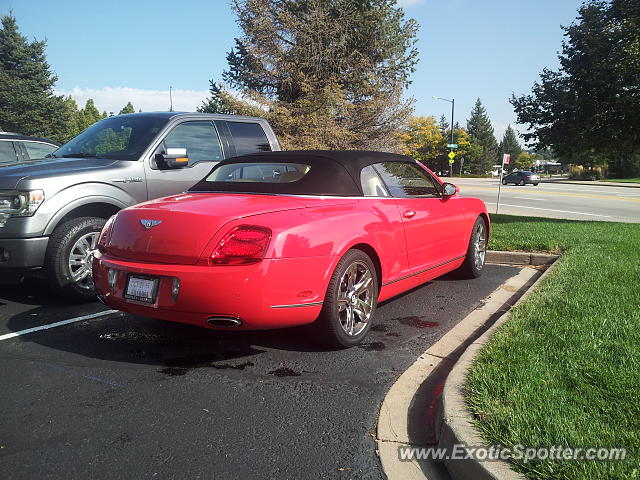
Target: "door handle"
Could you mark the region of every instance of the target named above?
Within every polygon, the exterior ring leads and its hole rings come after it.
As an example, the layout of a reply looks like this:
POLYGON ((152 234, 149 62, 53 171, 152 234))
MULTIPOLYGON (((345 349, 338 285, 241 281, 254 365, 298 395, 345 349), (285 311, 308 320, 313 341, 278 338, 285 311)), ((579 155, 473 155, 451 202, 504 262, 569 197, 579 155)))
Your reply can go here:
POLYGON ((406 218, 411 218, 415 216, 416 214, 416 212, 412 210, 408 210, 403 213, 403 216, 406 218))

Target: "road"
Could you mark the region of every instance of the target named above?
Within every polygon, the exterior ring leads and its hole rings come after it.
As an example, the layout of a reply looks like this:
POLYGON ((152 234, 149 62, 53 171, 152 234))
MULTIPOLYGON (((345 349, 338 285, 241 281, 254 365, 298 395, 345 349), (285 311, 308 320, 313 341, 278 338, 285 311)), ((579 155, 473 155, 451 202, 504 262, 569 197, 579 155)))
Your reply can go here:
MULTIPOLYGON (((622 187, 544 182, 536 186, 531 185, 521 186, 501 186, 499 213, 518 215, 584 220, 628 222, 640 223, 640 188, 630 188, 622 187)), ((499 182, 495 179, 461 179, 457 178, 449 179, 445 179, 459 186, 461 195, 480 197, 486 204, 490 213, 495 213, 499 182)))
POLYGON ((0 468, 4 479, 223 478, 385 478, 375 452, 375 430, 379 406, 395 379, 425 350, 476 307, 497 287, 519 271, 514 267, 489 265, 479 280, 460 280, 451 275, 434 281, 380 306, 368 343, 348 350, 327 350, 310 341, 304 328, 264 332, 220 332, 117 313, 7 339, 6 334, 104 310, 102 305, 67 306, 38 284, 0 289, 0 407, 0 468))

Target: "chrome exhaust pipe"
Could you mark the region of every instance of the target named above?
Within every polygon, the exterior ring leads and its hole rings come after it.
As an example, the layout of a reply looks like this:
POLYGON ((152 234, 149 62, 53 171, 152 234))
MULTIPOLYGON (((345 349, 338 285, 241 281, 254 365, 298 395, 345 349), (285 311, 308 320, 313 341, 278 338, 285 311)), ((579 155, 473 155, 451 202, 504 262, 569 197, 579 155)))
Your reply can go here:
POLYGON ((236 317, 222 316, 212 316, 207 319, 207 323, 213 327, 236 327, 242 325, 242 321, 236 317))

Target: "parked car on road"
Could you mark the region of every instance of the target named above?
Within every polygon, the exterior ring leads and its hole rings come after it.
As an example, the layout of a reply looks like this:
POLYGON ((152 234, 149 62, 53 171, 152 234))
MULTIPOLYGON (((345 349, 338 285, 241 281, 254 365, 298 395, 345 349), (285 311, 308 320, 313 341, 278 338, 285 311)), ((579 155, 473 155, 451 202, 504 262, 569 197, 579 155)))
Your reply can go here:
POLYGON ((540 183, 540 176, 530 171, 517 171, 503 177, 502 184, 505 185, 511 183, 522 186, 529 184, 536 186, 540 183))
POLYGON ((107 219, 121 209, 143 201, 185 191, 203 178, 217 162, 225 158, 252 152, 281 149, 267 121, 259 118, 193 113, 160 112, 156 113, 139 113, 110 117, 98 122, 53 152, 50 158, 39 161, 20 161, 0 165, 0 278, 3 282, 20 279, 26 274, 40 269, 55 290, 73 299, 86 300, 95 298, 91 274, 91 258, 99 233, 107 219))
POLYGON ((457 268, 467 277, 478 277, 483 269, 490 222, 484 203, 479 199, 459 196, 457 186, 440 181, 431 171, 410 157, 378 152, 290 151, 248 155, 225 160, 186 193, 148 202, 122 210, 108 221, 101 233, 93 263, 94 283, 101 299, 110 307, 140 315, 218 329, 268 329, 315 323, 318 335, 331 345, 347 347, 360 343, 368 333, 377 304, 457 268))
POLYGON ((60 144, 52 140, 36 137, 26 136, 12 133, 0 132, 0 166, 24 161, 44 158, 60 147, 60 144))

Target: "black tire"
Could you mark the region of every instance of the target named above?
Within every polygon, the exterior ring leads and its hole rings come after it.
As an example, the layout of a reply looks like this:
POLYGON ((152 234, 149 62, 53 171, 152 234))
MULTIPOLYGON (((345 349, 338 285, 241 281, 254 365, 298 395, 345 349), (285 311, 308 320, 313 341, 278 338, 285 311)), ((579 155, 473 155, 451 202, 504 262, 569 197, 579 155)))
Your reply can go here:
POLYGON ((507 181, 503 179, 502 181, 502 185, 507 185, 507 181))
POLYGON ((459 269, 460 276, 464 278, 478 278, 482 273, 486 257, 486 251, 488 235, 487 223, 482 217, 478 217, 474 224, 470 238, 465 260, 459 269), (478 239, 482 235, 484 239, 478 239))
POLYGON ((519 183, 517 184, 521 186, 525 186, 525 181, 521 179, 519 183))
POLYGON ((537 186, 540 184, 538 183, 533 183, 533 186, 537 186))
POLYGON ((323 344, 339 348, 347 348, 360 344, 369 332, 377 304, 379 289, 376 270, 369 256, 360 250, 354 249, 347 252, 335 268, 329 283, 320 315, 314 324, 314 329, 318 338, 323 344), (354 267, 356 271, 355 288, 359 281, 366 280, 368 271, 370 279, 366 289, 362 289, 360 295, 354 290, 349 294, 350 287, 345 280, 348 271, 354 267), (367 318, 362 318, 361 314, 366 312, 365 303, 369 310, 367 318), (343 297, 342 304, 344 308, 340 308, 340 297, 343 297), (349 310, 353 321, 349 323, 349 310), (362 313, 357 314, 356 308, 362 313), (355 295, 356 300, 351 301, 355 295), (351 333, 346 332, 351 329, 351 333))
POLYGON ((107 219, 96 217, 79 217, 65 222, 57 226, 50 238, 45 259, 45 270, 47 281, 53 290, 71 300, 78 302, 86 302, 95 300, 95 291, 91 280, 90 259, 85 246, 94 249, 97 238, 107 219), (74 274, 84 277, 78 281, 74 280, 74 274), (70 266, 70 261, 74 261, 75 265, 70 266), (89 274, 84 274, 89 267, 89 274), (74 259, 70 258, 73 253, 74 259), (95 238, 95 242, 91 241, 95 238))

